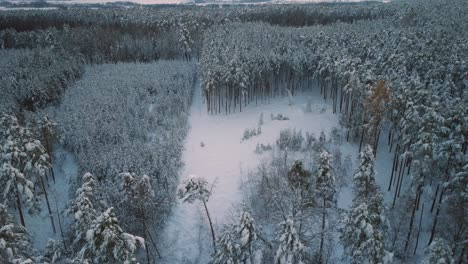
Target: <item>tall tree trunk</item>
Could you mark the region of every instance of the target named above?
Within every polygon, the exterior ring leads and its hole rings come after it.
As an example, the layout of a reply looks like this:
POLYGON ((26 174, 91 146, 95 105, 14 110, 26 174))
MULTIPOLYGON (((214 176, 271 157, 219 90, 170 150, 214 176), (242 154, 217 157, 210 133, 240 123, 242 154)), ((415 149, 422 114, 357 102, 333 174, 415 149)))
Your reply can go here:
POLYGON ((214 252, 216 253, 216 241, 214 229, 213 225, 208 209, 205 201, 203 201, 203 204, 206 212, 210 227, 212 239, 214 252))
POLYGON ((424 211, 424 203, 422 203, 422 206, 420 215, 420 219, 419 224, 418 231, 416 239, 416 242, 413 254, 414 256, 416 253, 419 242, 420 232, 421 231, 422 219, 424 211))
POLYGON ((43 191, 45 196, 47 206, 51 223, 54 235, 56 233, 56 229, 53 217, 53 214, 50 205, 48 197, 48 194, 46 189, 44 183, 42 176, 39 176, 39 180, 43 191))
POLYGON ((21 224, 24 228, 25 226, 26 228, 25 221, 22 209, 21 201, 19 196, 17 194, 17 206, 20 218, 21 224))
POLYGON ((324 263, 323 256, 323 251, 325 235, 324 236, 325 230, 326 212, 326 202, 324 198, 323 201, 323 207, 322 222, 321 239, 320 243, 319 256, 319 263, 322 264, 324 263))
POLYGON ((409 245, 410 238, 413 230, 414 219, 416 210, 416 205, 418 198, 418 196, 421 194, 419 193, 421 192, 417 191, 413 205, 412 212, 411 216, 409 229, 408 231, 406 240, 405 245, 405 252, 406 252, 409 245))
POLYGON ((442 200, 444 192, 443 188, 440 194, 439 201, 437 208, 436 214, 434 220, 433 225, 431 229, 431 233, 430 238, 428 244, 429 245, 431 244, 434 238, 435 233, 438 220, 438 219, 440 212, 442 200))

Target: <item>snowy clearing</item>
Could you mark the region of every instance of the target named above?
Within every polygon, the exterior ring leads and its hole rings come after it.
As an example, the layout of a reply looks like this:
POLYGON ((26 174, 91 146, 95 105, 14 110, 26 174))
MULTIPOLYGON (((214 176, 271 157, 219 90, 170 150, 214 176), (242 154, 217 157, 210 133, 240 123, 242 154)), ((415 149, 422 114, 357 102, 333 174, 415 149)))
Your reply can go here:
MULTIPOLYGON (((319 94, 319 89, 315 89, 313 93, 299 94, 293 98, 293 104, 289 105, 288 97, 272 99, 270 104, 254 106, 248 106, 243 112, 226 115, 212 115, 208 114, 197 83, 190 112, 189 122, 190 128, 185 144, 185 148, 182 159, 185 165, 180 176, 180 182, 192 174, 205 178, 210 185, 214 184, 211 196, 207 204, 213 222, 218 228, 229 220, 231 207, 240 203, 243 197, 241 186, 248 172, 255 169, 263 159, 269 158, 271 152, 267 151, 261 154, 255 154, 257 144, 274 145, 282 129, 288 128, 314 133, 317 137, 323 130, 327 135, 333 127, 338 127, 338 115, 332 114, 332 106, 324 101, 319 94), (258 128, 259 118, 263 112, 264 123, 261 127, 262 133, 247 140, 242 141, 243 132, 247 128, 258 128), (270 114, 276 115, 281 114, 290 120, 271 120, 270 114), (311 98, 312 112, 306 113, 307 98, 311 98)), ((212 250, 205 223, 201 222, 206 218, 202 204, 178 204, 168 221, 168 225, 165 234, 168 245, 163 245, 167 252, 163 259, 168 263, 207 263, 212 250), (205 247, 200 247, 200 239, 205 247)), ((350 202, 350 191, 343 191, 340 205, 347 206, 350 202)), ((357 151, 351 144, 345 143, 342 150, 346 153, 357 151)))

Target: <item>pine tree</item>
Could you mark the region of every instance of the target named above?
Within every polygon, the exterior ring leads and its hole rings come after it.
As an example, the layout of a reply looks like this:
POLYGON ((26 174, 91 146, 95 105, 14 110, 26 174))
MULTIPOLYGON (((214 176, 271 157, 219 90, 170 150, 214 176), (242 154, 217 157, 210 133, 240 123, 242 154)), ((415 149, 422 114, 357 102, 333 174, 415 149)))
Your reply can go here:
POLYGON ((2 164, 0 168, 0 184, 5 187, 2 193, 2 203, 8 206, 15 205, 19 212, 21 223, 24 227, 25 225, 23 210, 23 205, 27 206, 31 212, 39 210, 38 203, 38 195, 35 190, 34 183, 39 182, 44 193, 47 193, 42 178, 50 166, 48 162, 49 158, 40 142, 34 139, 33 134, 30 129, 19 124, 18 119, 13 116, 5 115, 0 118, 0 125, 1 129, 0 134, 0 160, 2 164), (35 182, 33 176, 37 177, 35 182))
POLYGON ((385 240, 386 220, 384 215, 383 198, 379 193, 365 199, 355 199, 351 208, 347 215, 341 237, 342 242, 345 248, 346 255, 350 257, 351 263, 374 264, 378 264, 391 263, 393 255, 385 250, 385 240))
POLYGON ((195 175, 189 175, 189 176, 178 189, 178 194, 179 198, 184 202, 193 203, 197 201, 201 202, 203 204, 208 220, 210 227, 212 238, 213 244, 213 248, 216 254, 216 238, 212 221, 207 206, 207 202, 212 192, 208 188, 208 184, 206 180, 202 178, 195 175))
POLYGON ((24 227, 15 224, 13 217, 9 214, 7 209, 4 205, 0 204, 0 263, 34 263, 32 259, 33 259, 34 253, 31 245, 31 241, 29 235, 24 227))
POLYGON ((216 246, 217 246, 217 250, 213 257, 211 263, 216 264, 220 264, 229 263, 234 264, 249 263, 254 264, 252 251, 257 238, 256 228, 254 220, 251 216, 250 212, 243 210, 239 218, 238 222, 224 227, 221 235, 217 241, 216 246))
POLYGON ((97 185, 95 177, 90 173, 84 173, 82 181, 82 186, 77 189, 75 199, 71 201, 67 212, 73 215, 74 221, 72 228, 75 234, 73 243, 75 247, 79 249, 86 240, 86 233, 97 216, 98 202, 94 193, 97 185))
POLYGON ((452 252, 450 248, 444 240, 436 237, 426 250, 425 254, 425 258, 423 259, 422 264, 451 264, 453 263, 452 252))
POLYGON ((278 247, 275 256, 275 264, 303 264, 305 257, 305 248, 297 231, 294 220, 290 217, 285 221, 280 224, 281 230, 278 239, 278 247))
POLYGON ((318 166, 316 178, 316 198, 320 205, 322 209, 322 218, 321 239, 319 251, 319 262, 324 263, 324 252, 325 231, 327 219, 327 209, 336 207, 336 198, 337 194, 334 175, 332 173, 330 163, 330 156, 327 151, 323 150, 319 155, 318 162, 318 166))
POLYGON ((236 227, 236 233, 239 237, 242 254, 242 259, 245 261, 250 259, 252 263, 252 252, 253 246, 257 238, 257 234, 255 222, 250 213, 250 212, 244 210, 241 214, 238 225, 236 227))
MULTIPOLYGON (((157 253, 159 254, 159 251, 147 226, 149 220, 151 222, 152 211, 157 209, 156 196, 152 187, 150 178, 147 175, 139 176, 133 173, 120 173, 122 182, 121 187, 124 195, 123 198, 123 209, 124 213, 130 215, 125 218, 128 223, 126 225, 130 227, 129 231, 135 234, 140 235, 147 241, 147 236, 150 238, 157 253)), ((150 257, 150 249, 146 243, 146 250, 148 261, 150 257)))
POLYGON ((213 264, 242 264, 240 244, 238 243, 238 239, 234 230, 237 228, 233 225, 225 225, 222 230, 221 234, 216 242, 217 249, 210 263, 213 264))
POLYGON ((383 198, 379 191, 375 181, 374 157, 372 148, 367 144, 364 149, 359 155, 360 164, 354 175, 353 180, 354 197, 352 206, 346 217, 344 227, 341 234, 341 239, 345 249, 346 255, 350 256, 352 263, 362 263, 366 264, 383 263, 390 263, 393 255, 385 250, 386 219, 384 213, 383 198))
POLYGON ((61 263, 69 261, 70 260, 65 257, 65 251, 63 241, 58 240, 58 241, 51 239, 50 238, 44 250, 45 251, 41 259, 41 263, 61 263))
POLYGON ((370 145, 366 145, 363 151, 359 155, 359 166, 356 171, 353 178, 355 200, 365 200, 372 196, 376 194, 378 190, 378 186, 376 185, 375 178, 376 173, 374 167, 374 158, 373 151, 370 145))
POLYGON ((144 239, 140 237, 123 232, 115 215, 112 207, 109 208, 94 220, 90 228, 86 233, 86 243, 80 251, 79 251, 75 260, 84 263, 125 263, 123 264, 137 263, 135 255, 138 245, 144 247, 144 239))

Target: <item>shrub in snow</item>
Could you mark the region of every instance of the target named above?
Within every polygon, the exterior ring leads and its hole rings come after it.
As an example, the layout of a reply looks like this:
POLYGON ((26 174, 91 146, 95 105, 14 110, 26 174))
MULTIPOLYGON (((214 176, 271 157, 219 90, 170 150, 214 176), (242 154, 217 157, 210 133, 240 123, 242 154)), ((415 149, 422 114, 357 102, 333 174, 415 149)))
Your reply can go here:
POLYGON ((307 113, 311 113, 312 111, 312 101, 310 96, 308 96, 307 99, 307 103, 304 111, 307 113))
POLYGON ((306 132, 305 139, 305 145, 304 149, 309 150, 314 146, 317 141, 315 134, 313 133, 306 132))
POLYGON ((271 114, 271 120, 276 120, 280 121, 289 120, 289 117, 285 116, 284 116, 281 114, 279 114, 275 115, 271 114))
POLYGON ((256 129, 248 129, 248 128, 244 130, 242 141, 250 139, 250 138, 261 134, 261 128, 260 126, 256 129))
POLYGON ((12 216, 9 214, 7 209, 4 205, 0 204, 0 263, 34 263, 32 259, 34 255, 34 252, 31 245, 31 241, 28 234, 26 229, 22 226, 16 225, 12 216))
POLYGON ((268 151, 272 150, 272 146, 269 144, 265 145, 262 143, 258 143, 260 144, 257 144, 255 151, 255 153, 260 154, 266 151, 268 151))
POLYGON ((144 239, 140 237, 123 232, 115 215, 112 207, 109 208, 95 219, 86 234, 86 242, 82 249, 79 251, 75 260, 84 263, 125 263, 123 264, 137 263, 136 256, 135 256, 138 246, 144 247, 144 239))
POLYGON ((332 143, 337 144, 341 144, 342 142, 342 140, 341 133, 337 127, 333 127, 330 133, 330 136, 332 143))
POLYGON ((263 111, 260 115, 258 125, 259 127, 263 125, 264 123, 263 111))
POLYGON ((298 160, 295 160, 291 168, 288 173, 288 182, 291 187, 298 188, 303 188, 301 189, 307 190, 309 187, 311 179, 311 173, 303 168, 303 166, 302 161, 298 160))
POLYGON ((302 149, 302 144, 304 140, 304 138, 302 135, 302 131, 296 131, 296 129, 290 130, 292 129, 285 129, 280 131, 280 135, 278 140, 276 142, 277 146, 282 150, 286 149, 294 151, 298 151, 302 149))

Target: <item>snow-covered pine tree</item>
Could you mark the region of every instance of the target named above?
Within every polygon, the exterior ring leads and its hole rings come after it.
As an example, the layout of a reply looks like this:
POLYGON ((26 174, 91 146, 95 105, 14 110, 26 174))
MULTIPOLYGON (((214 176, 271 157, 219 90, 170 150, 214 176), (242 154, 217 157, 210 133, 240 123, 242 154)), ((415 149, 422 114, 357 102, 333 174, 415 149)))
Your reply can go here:
POLYGON ((374 167, 374 156, 372 148, 370 145, 366 145, 363 150, 359 155, 359 166, 354 174, 353 178, 354 194, 354 200, 366 200, 370 197, 374 196, 378 191, 378 186, 376 185, 375 178, 376 173, 374 167))
POLYGON ((249 211, 243 210, 240 216, 239 221, 233 224, 227 225, 224 227, 221 235, 216 243, 217 249, 216 253, 215 253, 211 262, 213 264, 223 264, 227 263, 234 264, 245 264, 247 263, 254 264, 252 249, 253 251, 254 244, 257 239, 256 227, 254 220, 249 211))
POLYGON ((236 234, 234 231, 237 228, 233 225, 225 225, 222 230, 221 234, 216 242, 217 249, 215 254, 214 254, 210 263, 213 264, 242 264, 241 255, 241 251, 236 234))
POLYGON ((245 263, 249 260, 253 263, 253 256, 252 252, 254 244, 257 239, 257 232, 255 222, 249 211, 244 210, 241 214, 239 222, 236 226, 236 232, 239 237, 242 255, 242 258, 245 263))
POLYGON ((115 215, 112 207, 109 208, 94 220, 90 228, 86 233, 86 242, 82 249, 79 251, 75 260, 82 263, 93 263, 97 264, 102 263, 125 263, 123 264, 138 263, 135 256, 138 245, 143 247, 145 246, 143 238, 123 232, 115 215))
POLYGON ((363 150, 359 155, 359 166, 354 174, 353 181, 354 196, 352 206, 346 217, 344 227, 341 234, 341 239, 348 256, 353 263, 363 263, 367 264, 378 263, 390 263, 393 255, 385 250, 385 244, 386 220, 384 212, 383 198, 375 182, 374 155, 371 145, 366 145, 363 150))
POLYGON ((139 176, 135 174, 126 172, 121 174, 122 182, 122 188, 124 195, 124 202, 128 208, 127 208, 138 220, 145 221, 150 214, 146 211, 156 208, 155 194, 150 179, 147 175, 139 176))
POLYGON ((37 121, 37 127, 38 129, 37 136, 43 143, 44 146, 49 158, 49 162, 51 165, 49 169, 51 175, 55 183, 55 176, 52 165, 53 164, 52 157, 53 157, 52 152, 52 144, 58 139, 57 128, 57 124, 51 120, 48 116, 43 117, 37 121))
POLYGON ((202 203, 206 212, 211 232, 214 252, 216 253, 216 238, 212 221, 207 206, 207 202, 212 192, 208 188, 208 182, 203 178, 196 175, 189 175, 189 177, 185 180, 178 189, 178 195, 182 202, 194 203, 194 202, 198 201, 202 203))
POLYGON ((68 263, 69 259, 65 256, 65 251, 63 241, 50 239, 49 240, 44 250, 44 252, 41 258, 41 262, 39 263, 46 263, 50 264, 57 263, 68 263))
MULTIPOLYGON (((155 250, 160 254, 153 240, 150 231, 147 226, 149 220, 151 222, 151 212, 157 208, 156 196, 152 187, 150 178, 147 175, 139 176, 133 173, 126 172, 120 174, 122 182, 121 186, 123 193, 123 210, 127 216, 126 219, 129 231, 135 234, 140 235, 147 241, 147 234, 151 239, 155 250)), ((146 243, 146 248, 147 258, 150 259, 150 249, 146 243)))
POLYGON ((341 239, 345 249, 346 255, 350 257, 351 263, 362 264, 380 264, 391 263, 392 259, 392 254, 386 251, 385 246, 385 240, 386 220, 384 214, 383 197, 378 193, 363 199, 354 199, 353 205, 347 215, 341 235, 341 239))
POLYGON ((336 202, 337 194, 334 175, 332 173, 332 169, 330 165, 330 156, 327 151, 323 150, 319 155, 318 160, 318 165, 316 177, 315 181, 316 185, 315 195, 320 207, 322 208, 322 218, 321 239, 319 253, 319 262, 324 264, 324 255, 323 251, 324 247, 325 233, 327 218, 327 209, 336 207, 336 202))
POLYGON ((12 216, 8 212, 7 207, 1 204, 0 205, 0 263, 7 263, 30 264, 34 263, 33 261, 34 253, 29 235, 24 227, 19 225, 16 225, 14 221, 12 216))
POLYGON ((89 229, 92 223, 96 218, 98 214, 97 210, 99 206, 98 202, 94 193, 97 185, 95 177, 90 173, 84 173, 82 180, 82 186, 77 189, 75 199, 71 200, 67 212, 73 215, 74 219, 74 223, 72 224, 72 228, 74 231, 74 239, 73 243, 76 251, 80 250, 82 245, 86 240, 86 233, 89 229))
POLYGON ((34 182, 39 182, 44 193, 47 193, 42 178, 45 174, 46 170, 50 167, 49 160, 44 148, 39 141, 34 139, 33 133, 26 127, 20 125, 16 117, 9 115, 0 116, 0 154, 1 152, 0 160, 2 164, 0 168, 0 184, 5 187, 2 193, 1 201, 8 206, 15 205, 19 212, 21 223, 24 227, 25 225, 23 210, 23 205, 28 206, 31 212, 39 210, 38 203, 38 196, 34 187, 34 182), (33 179, 34 176, 38 178, 33 179))
POLYGON ((424 260, 420 263, 425 264, 451 264, 453 263, 452 252, 449 246, 443 239, 437 238, 433 240, 433 241, 426 250, 424 260))
POLYGON ((276 251, 275 258, 275 264, 303 264, 305 257, 305 247, 303 244, 295 226, 294 218, 289 217, 288 219, 280 224, 281 230, 279 234, 278 241, 278 247, 276 251))

